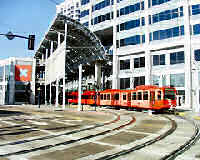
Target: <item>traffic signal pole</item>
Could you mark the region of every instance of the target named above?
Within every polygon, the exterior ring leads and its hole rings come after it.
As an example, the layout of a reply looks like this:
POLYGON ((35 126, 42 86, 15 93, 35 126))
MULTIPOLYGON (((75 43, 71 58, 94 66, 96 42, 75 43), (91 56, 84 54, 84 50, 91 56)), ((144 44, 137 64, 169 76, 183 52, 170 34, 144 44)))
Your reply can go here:
POLYGON ((8 34, 0 34, 1 35, 5 36, 9 39, 7 40, 12 40, 16 37, 26 39, 28 39, 28 49, 30 50, 34 50, 35 35, 29 35, 29 37, 22 36, 20 35, 16 35, 11 32, 6 33, 8 34))

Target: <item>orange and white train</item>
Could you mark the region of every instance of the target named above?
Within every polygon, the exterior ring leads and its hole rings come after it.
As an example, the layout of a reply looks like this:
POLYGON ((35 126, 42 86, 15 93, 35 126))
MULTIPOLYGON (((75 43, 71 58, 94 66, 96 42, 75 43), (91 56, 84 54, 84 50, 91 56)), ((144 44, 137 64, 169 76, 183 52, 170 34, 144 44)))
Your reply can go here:
MULTIPOLYGON (((93 91, 87 91, 83 92, 81 99, 81 103, 84 104, 102 106, 111 106, 117 108, 130 108, 154 110, 163 110, 174 109, 176 106, 176 89, 173 87, 169 87, 147 86, 143 85, 141 86, 137 86, 135 89, 131 90, 109 89, 102 91, 97 92, 93 91)), ((71 99, 67 99, 69 103, 78 103, 78 92, 73 92, 73 95, 71 99)))

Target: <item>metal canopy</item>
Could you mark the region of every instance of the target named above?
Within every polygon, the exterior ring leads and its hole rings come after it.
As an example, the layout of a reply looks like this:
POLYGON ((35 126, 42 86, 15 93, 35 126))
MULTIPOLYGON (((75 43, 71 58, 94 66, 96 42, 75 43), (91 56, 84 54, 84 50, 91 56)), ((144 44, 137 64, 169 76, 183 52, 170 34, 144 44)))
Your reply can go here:
POLYGON ((104 54, 105 56, 105 50, 98 37, 93 33, 86 27, 84 26, 79 22, 63 15, 58 14, 55 18, 44 38, 40 43, 39 47, 36 52, 35 57, 41 57, 42 54, 45 54, 47 48, 48 49, 50 50, 51 42, 52 40, 54 43, 54 51, 58 46, 58 33, 61 33, 61 38, 60 36, 61 43, 66 42, 64 41, 65 37, 65 23, 67 23, 66 47, 65 52, 66 58, 65 56, 66 61, 65 65, 66 69, 65 73, 69 74, 77 71, 79 64, 87 65, 92 63, 96 61, 100 61, 105 59, 104 54))

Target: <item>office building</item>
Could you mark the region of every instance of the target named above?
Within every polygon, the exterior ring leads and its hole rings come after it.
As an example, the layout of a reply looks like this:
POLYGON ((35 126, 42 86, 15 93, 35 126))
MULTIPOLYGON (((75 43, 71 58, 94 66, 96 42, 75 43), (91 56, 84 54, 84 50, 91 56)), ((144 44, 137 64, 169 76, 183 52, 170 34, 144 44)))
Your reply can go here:
POLYGON ((9 58, 0 60, 0 105, 9 104, 19 104, 30 103, 34 103, 34 99, 32 93, 32 86, 34 86, 32 83, 32 67, 33 59, 31 58, 19 58, 11 57, 9 58))
MULTIPOLYGON (((80 22, 87 27, 101 39, 101 42, 107 50, 107 53, 112 56, 112 88, 125 89, 130 89, 140 85, 174 86, 177 90, 177 104, 183 106, 199 111, 200 97, 200 69, 199 71, 200 51, 199 41, 200 39, 200 2, 196 0, 191 1, 187 0, 112 0, 82 0, 79 2, 80 16, 80 22)), ((57 13, 63 13, 71 8, 65 4, 65 10, 57 10, 57 13)), ((73 1, 65 1, 65 3, 72 4, 74 5, 73 1)))

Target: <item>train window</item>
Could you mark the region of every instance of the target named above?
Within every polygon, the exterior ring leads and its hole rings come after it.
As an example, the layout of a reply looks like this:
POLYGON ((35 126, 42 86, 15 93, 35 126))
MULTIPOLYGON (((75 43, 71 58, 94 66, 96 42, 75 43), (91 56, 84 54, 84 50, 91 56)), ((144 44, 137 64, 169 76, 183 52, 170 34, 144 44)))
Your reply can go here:
POLYGON ((106 100, 106 94, 104 94, 104 100, 106 100))
POLYGON ((126 100, 126 94, 123 94, 123 100, 126 100))
POLYGON ((115 101, 116 100, 119 100, 119 93, 116 93, 114 96, 115 101))
POLYGON ((131 101, 131 94, 129 92, 128 97, 128 101, 131 101))
POLYGON ((89 95, 82 95, 81 98, 84 99, 89 99, 88 96, 89 95))
POLYGON ((110 100, 110 94, 107 94, 107 100, 110 100))
POLYGON ((132 95, 132 100, 137 100, 136 93, 137 92, 133 92, 132 95))
POLYGON ((170 89, 165 89, 164 99, 168 99, 175 100, 176 96, 175 98, 175 91, 170 89))
POLYGON ((138 100, 142 100, 142 92, 138 92, 138 100))
POLYGON ((157 94, 157 99, 160 100, 161 100, 161 91, 158 91, 157 94))
POLYGON ((101 94, 101 100, 103 100, 103 94, 101 94))
POLYGON ((143 100, 148 100, 148 91, 145 91, 143 94, 143 100))

